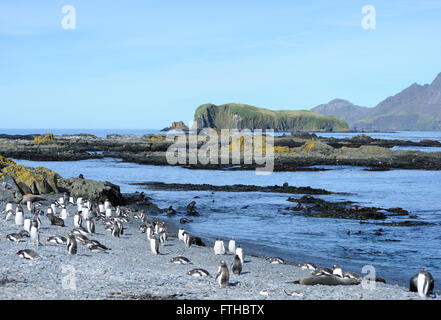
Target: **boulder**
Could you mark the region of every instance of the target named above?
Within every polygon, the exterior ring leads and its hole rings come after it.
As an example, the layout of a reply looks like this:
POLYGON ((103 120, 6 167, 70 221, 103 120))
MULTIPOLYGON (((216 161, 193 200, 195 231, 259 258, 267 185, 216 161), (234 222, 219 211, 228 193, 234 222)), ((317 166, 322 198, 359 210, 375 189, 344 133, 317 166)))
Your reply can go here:
POLYGON ((315 153, 324 155, 328 155, 335 151, 333 147, 326 144, 317 139, 313 138, 314 139, 308 139, 304 144, 304 145, 298 148, 298 151, 309 153, 315 153))
POLYGON ((68 192, 73 196, 78 197, 82 197, 91 201, 97 201, 104 202, 107 198, 114 206, 122 204, 123 200, 122 196, 120 192, 120 187, 109 182, 96 181, 87 179, 75 178, 69 178, 60 180, 58 186, 68 192))

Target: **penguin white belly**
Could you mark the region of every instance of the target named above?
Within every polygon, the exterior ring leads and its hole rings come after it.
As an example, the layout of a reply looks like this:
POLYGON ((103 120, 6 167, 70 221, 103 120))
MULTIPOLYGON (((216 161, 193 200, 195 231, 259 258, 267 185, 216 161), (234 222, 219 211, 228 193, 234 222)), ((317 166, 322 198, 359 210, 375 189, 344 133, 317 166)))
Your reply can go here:
POLYGON ((239 257, 243 265, 244 262, 243 259, 243 249, 241 248, 237 248, 236 251, 236 253, 239 257))
POLYGON ((230 253, 234 253, 236 252, 236 248, 235 241, 231 240, 230 239, 229 246, 229 251, 230 253))
POLYGON ((15 218, 15 222, 16 226, 22 226, 24 224, 24 220, 23 213, 21 212, 17 212, 15 218))
POLYGON ((427 295, 428 281, 427 283, 426 278, 424 274, 420 273, 418 276, 417 283, 417 287, 419 296, 422 297, 426 297, 427 295))

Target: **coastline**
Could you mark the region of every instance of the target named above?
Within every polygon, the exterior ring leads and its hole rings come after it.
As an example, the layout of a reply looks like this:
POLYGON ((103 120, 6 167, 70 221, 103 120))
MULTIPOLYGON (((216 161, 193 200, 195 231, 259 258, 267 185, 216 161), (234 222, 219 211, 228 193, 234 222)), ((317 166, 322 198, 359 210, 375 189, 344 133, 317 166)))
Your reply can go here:
MULTIPOLYGON (((103 225, 97 223, 97 234, 89 236, 112 249, 107 253, 98 253, 90 252, 80 245, 77 256, 68 255, 65 245, 45 244, 46 237, 57 234, 64 234, 73 227, 72 213, 66 223, 66 228, 50 226, 46 217, 42 217, 41 245, 36 250, 42 258, 37 260, 24 260, 13 253, 24 248, 34 248, 29 241, 13 244, 2 237, 0 241, 0 253, 3 262, 2 271, 3 284, 0 288, 0 299, 188 299, 219 300, 228 299, 241 300, 245 299, 256 300, 266 299, 275 300, 302 299, 420 299, 416 293, 408 292, 407 288, 377 282, 375 291, 363 289, 361 285, 347 286, 304 286, 292 282, 306 276, 308 272, 289 264, 275 265, 269 263, 259 256, 249 255, 245 246, 245 260, 242 276, 230 275, 230 287, 226 289, 219 289, 214 279, 217 272, 219 256, 215 256, 209 241, 206 247, 193 246, 189 248, 172 235, 166 242, 160 256, 152 256, 145 234, 140 233, 137 227, 141 222, 132 218, 125 225, 126 229, 124 234, 120 239, 114 238, 105 230, 103 225), (210 276, 197 278, 185 274, 193 268, 203 268, 210 272, 210 276), (184 255, 191 260, 192 265, 178 265, 168 262, 172 257, 184 255), (68 285, 75 278, 76 290, 71 289, 68 285)), ((12 232, 17 232, 14 222, 0 219, 0 232, 2 236, 12 232)), ((230 265, 233 255, 225 255, 220 257, 230 265)), ((177 225, 167 220, 169 231, 175 231, 177 225)), ((161 220, 162 216, 153 215, 148 218, 161 220)), ((6 204, 0 203, 1 208, 6 204)))

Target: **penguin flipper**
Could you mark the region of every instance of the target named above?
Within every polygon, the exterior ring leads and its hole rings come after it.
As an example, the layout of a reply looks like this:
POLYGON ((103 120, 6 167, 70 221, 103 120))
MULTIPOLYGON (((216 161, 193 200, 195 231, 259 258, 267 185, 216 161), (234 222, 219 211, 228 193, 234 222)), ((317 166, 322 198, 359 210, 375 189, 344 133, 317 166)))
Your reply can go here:
POLYGON ((412 292, 418 292, 417 285, 418 274, 414 275, 410 280, 409 287, 409 291, 412 292))

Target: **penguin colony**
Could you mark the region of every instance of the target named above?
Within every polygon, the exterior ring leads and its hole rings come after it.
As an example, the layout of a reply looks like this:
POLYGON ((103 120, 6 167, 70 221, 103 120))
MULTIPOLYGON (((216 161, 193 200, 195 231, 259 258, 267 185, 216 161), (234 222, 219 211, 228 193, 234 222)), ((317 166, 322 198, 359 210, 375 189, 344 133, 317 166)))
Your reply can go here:
MULTIPOLYGON (((40 232, 42 224, 40 216, 45 216, 50 224, 55 226, 64 227, 66 219, 73 219, 74 228, 65 235, 52 235, 45 239, 47 243, 66 246, 67 255, 77 255, 79 243, 91 252, 106 253, 110 249, 96 240, 88 238, 95 233, 95 224, 100 222, 113 238, 120 238, 124 233, 124 224, 132 217, 140 220, 143 224, 139 226, 139 230, 146 234, 149 250, 153 256, 159 255, 167 238, 167 228, 165 222, 153 221, 148 221, 146 213, 142 210, 138 213, 132 213, 130 209, 122 207, 113 207, 108 199, 103 203, 93 203, 80 197, 75 199, 65 193, 59 200, 52 202, 50 206, 44 210, 42 204, 38 202, 27 201, 25 208, 20 204, 15 206, 11 203, 7 204, 5 209, 1 213, 6 221, 13 220, 16 227, 23 229, 18 232, 5 235, 6 239, 13 242, 29 241, 31 245, 37 248, 41 245, 40 238, 40 232), (69 211, 72 207, 75 211, 72 218, 69 211)), ((228 251, 233 257, 229 270, 226 260, 218 260, 219 268, 215 280, 220 289, 229 287, 230 271, 239 277, 242 272, 244 261, 243 249, 234 237, 228 243, 228 251)), ((334 265, 330 268, 318 268, 312 263, 303 263, 295 266, 310 271, 311 276, 322 276, 337 277, 345 279, 361 279, 360 275, 349 271, 345 272, 340 266, 334 265)), ((423 298, 429 297, 433 294, 434 280, 431 274, 423 269, 410 279, 409 288, 411 292, 416 292, 423 298)), ((181 227, 178 232, 178 239, 184 243, 186 248, 190 248, 193 242, 192 236, 181 227)), ((27 248, 16 252, 22 258, 32 260, 41 258, 35 250, 27 248)), ((224 242, 221 238, 217 238, 213 248, 215 257, 227 254, 224 242)), ((186 275, 197 277, 210 276, 209 272, 201 268, 189 270, 186 275)), ((169 259, 170 263, 185 265, 192 264, 190 260, 182 255, 169 259)), ((279 257, 270 257, 265 260, 272 264, 285 264, 284 260, 279 257)), ((171 206, 166 210, 167 215, 175 215, 176 211, 171 206)), ((193 212, 195 204, 191 203, 187 209, 193 212)))

